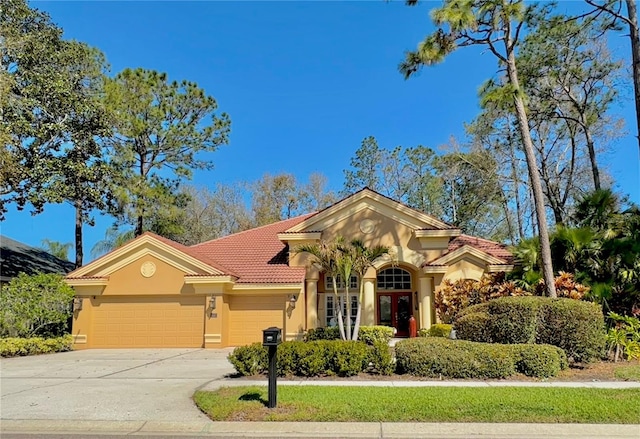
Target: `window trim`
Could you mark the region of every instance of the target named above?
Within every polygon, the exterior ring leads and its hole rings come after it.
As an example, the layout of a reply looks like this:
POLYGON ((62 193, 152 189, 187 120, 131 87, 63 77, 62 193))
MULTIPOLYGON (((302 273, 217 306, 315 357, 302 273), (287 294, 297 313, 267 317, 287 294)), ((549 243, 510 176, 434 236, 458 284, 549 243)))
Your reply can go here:
MULTIPOLYGON (((350 280, 349 290, 357 290, 359 287, 359 280, 357 275, 352 274, 350 280)), ((333 280, 331 276, 326 273, 324 278, 325 284, 325 290, 333 292, 333 280)), ((345 290, 345 285, 342 280, 340 275, 337 276, 338 291, 342 291, 345 290)))
POLYGON ((408 270, 402 267, 388 267, 384 269, 377 272, 376 279, 376 291, 380 292, 403 291, 409 291, 413 289, 413 277, 412 273, 408 270), (400 282, 403 286, 400 288, 395 288, 395 276, 399 276, 398 275, 402 276, 400 282), (386 287, 390 284, 392 288, 385 287, 380 285, 380 279, 381 275, 385 277, 384 282, 386 282, 386 287), (388 274, 384 273, 390 270, 400 270, 404 273, 398 273, 388 274), (408 285, 407 280, 403 278, 406 274, 408 277, 408 285), (391 279, 390 283, 388 279, 391 279))
MULTIPOLYGON (((334 296, 333 292, 326 292, 324 300, 325 308, 325 314, 324 318, 325 322, 325 327, 331 327, 330 322, 330 318, 336 318, 336 322, 335 326, 337 326, 337 315, 333 302, 334 296), (329 301, 331 301, 332 317, 329 316, 329 301)), ((353 292, 355 293, 350 292, 349 294, 351 301, 352 320, 355 324, 355 319, 357 312, 357 300, 360 293, 353 292)), ((343 306, 343 317, 346 318, 346 310, 343 306)))

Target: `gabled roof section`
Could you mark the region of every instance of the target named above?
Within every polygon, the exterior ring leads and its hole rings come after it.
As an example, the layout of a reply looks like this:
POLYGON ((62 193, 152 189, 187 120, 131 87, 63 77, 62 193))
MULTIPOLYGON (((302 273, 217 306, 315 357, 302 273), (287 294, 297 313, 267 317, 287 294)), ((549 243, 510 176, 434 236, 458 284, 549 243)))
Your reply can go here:
POLYGON ((515 257, 508 249, 506 245, 493 241, 468 235, 462 234, 449 242, 449 252, 454 251, 463 246, 468 245, 484 252, 490 255, 500 259, 509 264, 513 263, 515 257))
POLYGON ((432 216, 414 209, 370 189, 366 187, 351 195, 296 224, 284 232, 289 233, 297 233, 309 231, 318 231, 338 222, 364 209, 369 209, 385 215, 392 211, 392 219, 414 229, 434 229, 447 230, 456 228, 432 216))
POLYGON ((505 245, 493 241, 462 234, 449 242, 447 253, 442 256, 424 264, 424 266, 442 266, 449 265, 468 254, 484 261, 489 265, 510 265, 513 261, 513 256, 507 249, 505 245))
POLYGON ((213 240, 189 247, 195 252, 211 259, 224 261, 225 266, 234 271, 239 277, 235 284, 289 284, 304 282, 306 269, 302 267, 289 267, 288 262, 289 247, 278 239, 278 234, 283 232, 306 220, 315 214, 307 214, 213 240))
MULTIPOLYGON (((78 278, 102 276, 108 275, 115 261, 127 254, 131 254, 130 258, 136 259, 143 254, 151 254, 157 257, 161 256, 153 251, 154 247, 160 250, 170 253, 187 265, 194 267, 210 276, 232 276, 237 277, 233 271, 188 247, 150 232, 145 233, 84 266, 70 273, 67 277, 74 279, 78 278)), ((187 269, 185 274, 201 274, 195 271, 187 269)))

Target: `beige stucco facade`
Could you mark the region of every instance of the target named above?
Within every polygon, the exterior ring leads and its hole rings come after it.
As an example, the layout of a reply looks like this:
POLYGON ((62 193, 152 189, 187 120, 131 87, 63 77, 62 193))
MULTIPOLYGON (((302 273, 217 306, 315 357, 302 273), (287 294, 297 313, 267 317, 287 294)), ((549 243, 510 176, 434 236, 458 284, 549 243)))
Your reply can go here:
MULTIPOLYGON (((242 265, 230 255, 213 262, 195 251, 151 234, 146 234, 69 275, 66 280, 76 291, 73 331, 75 349, 122 347, 221 347, 243 345, 261 340, 263 329, 272 326, 282 327, 285 340, 300 339, 306 330, 332 324, 333 300, 325 275, 312 265, 307 254, 295 252, 297 246, 342 237, 349 239, 358 238, 368 246, 383 245, 392 249, 392 257, 380 260, 358 282, 362 283, 362 325, 386 324, 398 326, 399 335, 406 335, 401 328, 409 314, 415 317, 419 328, 435 324, 434 293, 445 279, 479 279, 485 272, 511 269, 505 260, 466 245, 450 251, 450 242, 462 232, 430 216, 411 209, 374 192, 365 189, 318 213, 304 218, 270 238, 289 256, 284 269, 305 268, 296 282, 245 282, 242 265), (236 271, 225 269, 233 262, 236 271)), ((244 241, 249 236, 266 232, 256 229, 244 233, 244 241)))

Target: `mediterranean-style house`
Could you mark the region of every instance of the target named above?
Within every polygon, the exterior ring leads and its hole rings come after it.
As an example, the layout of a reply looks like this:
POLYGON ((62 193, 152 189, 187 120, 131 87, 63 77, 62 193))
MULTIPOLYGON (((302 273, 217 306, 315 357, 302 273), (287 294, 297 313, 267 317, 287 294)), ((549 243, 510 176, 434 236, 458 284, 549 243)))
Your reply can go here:
MULTIPOLYGON (((461 230, 366 188, 321 211, 289 219, 188 247, 150 233, 146 233, 83 267, 71 272, 66 279, 76 292, 72 333, 75 349, 130 347, 228 347, 261 341, 263 329, 273 326, 282 328, 285 340, 299 339, 307 329, 334 325, 336 313, 331 280, 311 264, 308 254, 295 252, 296 246, 342 237, 348 240, 359 237, 367 246, 384 245, 392 249, 393 259, 381 259, 360 279, 350 278, 351 303, 354 307, 360 281, 364 284, 362 325, 392 325, 400 337, 408 335, 408 320, 413 314, 420 327, 426 328, 435 323, 434 293, 445 279, 479 279, 483 273, 512 270, 512 256, 504 245, 462 234, 461 230)), ((344 280, 338 279, 339 287, 344 288, 344 280)))

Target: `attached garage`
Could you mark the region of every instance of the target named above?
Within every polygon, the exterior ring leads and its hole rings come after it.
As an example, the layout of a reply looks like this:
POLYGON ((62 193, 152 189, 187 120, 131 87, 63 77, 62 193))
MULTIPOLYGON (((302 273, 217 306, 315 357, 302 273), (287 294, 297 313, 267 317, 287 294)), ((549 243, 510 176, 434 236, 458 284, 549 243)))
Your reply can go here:
POLYGON ((164 295, 160 296, 106 296, 96 298, 93 306, 92 339, 92 348, 137 348, 184 347, 194 348, 203 347, 203 341, 205 313, 205 298, 201 296, 184 297, 164 295))
POLYGON ((282 296, 231 296, 229 303, 229 340, 228 345, 233 346, 239 346, 261 341, 264 329, 273 326, 281 328, 285 328, 285 298, 282 296))

